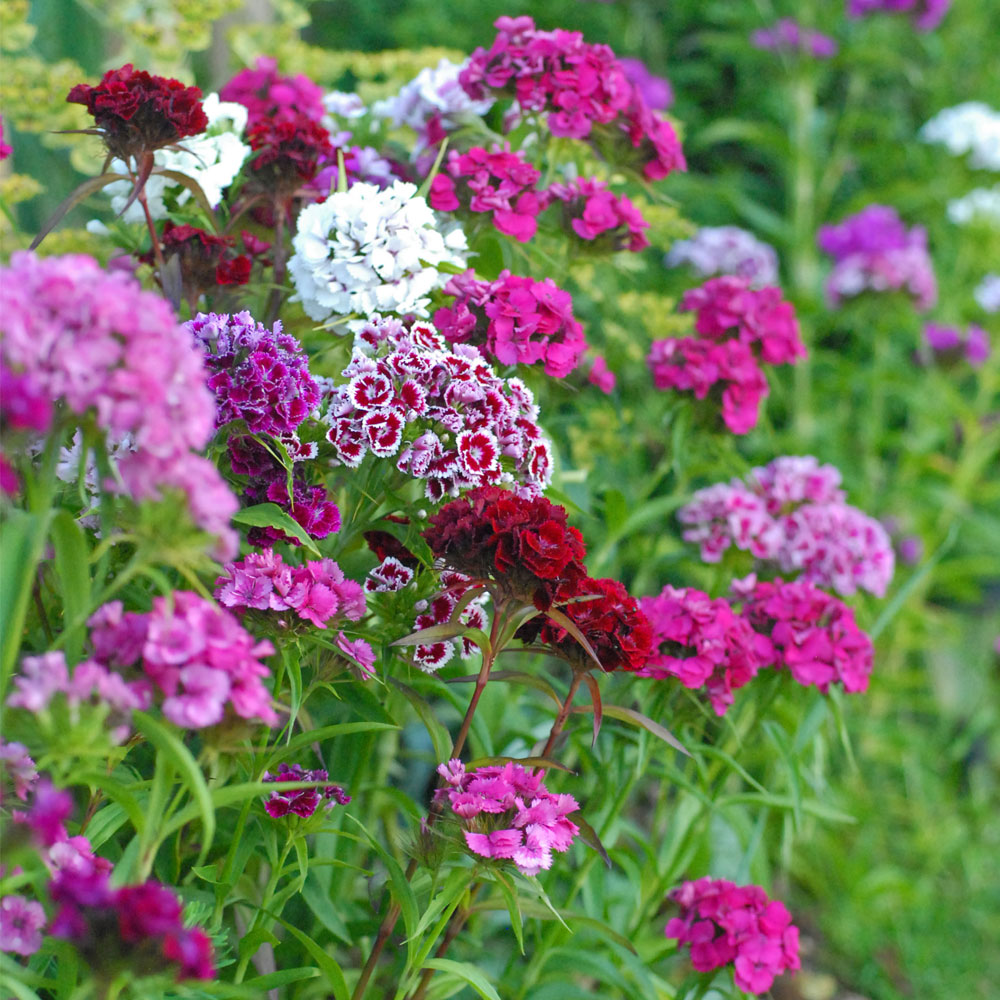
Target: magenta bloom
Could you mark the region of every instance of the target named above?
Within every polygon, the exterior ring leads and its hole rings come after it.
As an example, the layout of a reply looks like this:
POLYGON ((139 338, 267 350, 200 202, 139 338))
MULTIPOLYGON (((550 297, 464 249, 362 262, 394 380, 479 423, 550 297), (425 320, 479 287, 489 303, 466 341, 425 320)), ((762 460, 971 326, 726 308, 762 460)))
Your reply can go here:
POLYGON ((936 363, 948 366, 964 358, 972 367, 980 367, 988 358, 991 351, 990 338, 986 330, 975 324, 970 325, 964 333, 957 328, 931 323, 924 326, 924 337, 933 354, 936 363))
POLYGON ((674 101, 674 94, 670 83, 668 79, 654 75, 640 59, 627 57, 621 57, 619 63, 625 76, 634 87, 648 107, 653 110, 663 110, 670 107, 674 101))
POLYGON ((606 394, 610 394, 614 390, 617 379, 616 375, 608 366, 604 356, 596 356, 588 374, 588 381, 606 394))
POLYGON ((130 434, 133 448, 117 463, 126 492, 137 500, 158 499, 165 489, 186 495, 194 522, 219 538, 223 553, 234 553, 237 539, 228 522, 238 505, 211 462, 195 453, 206 445, 214 430, 214 406, 200 352, 184 334, 167 302, 120 271, 105 272, 94 259, 82 255, 42 258, 20 251, 12 256, 10 267, 0 269, 0 322, 3 366, 9 371, 30 377, 36 390, 81 416, 93 411, 98 426, 116 441, 130 434))
POLYGON ((914 298, 916 309, 923 311, 933 306, 937 298, 936 280, 931 259, 928 252, 926 230, 916 225, 908 230, 893 207, 871 205, 837 225, 824 225, 820 229, 817 240, 819 247, 834 259, 834 266, 826 285, 827 298, 834 307, 845 298, 857 296, 865 291, 879 292, 905 290, 914 298))
POLYGON ((460 760, 452 760, 438 767, 438 773, 448 785, 435 793, 435 802, 448 801, 454 813, 463 820, 465 842, 472 852, 488 859, 511 860, 524 875, 533 875, 552 866, 552 851, 564 852, 569 848, 580 829, 566 816, 580 807, 571 795, 550 793, 542 781, 544 772, 531 770, 511 761, 501 766, 486 766, 467 773, 460 760))
POLYGON ((641 598, 640 606, 652 625, 654 653, 639 675, 656 678, 676 677, 686 687, 692 689, 705 688, 716 714, 721 716, 733 702, 733 691, 749 683, 762 665, 757 648, 757 638, 748 622, 733 611, 726 599, 711 599, 707 594, 692 588, 675 589, 667 584, 658 596, 641 598))
POLYGON ((880 13, 906 13, 911 15, 914 25, 918 31, 926 32, 938 27, 951 5, 951 0, 847 0, 847 14, 850 19, 857 19, 880 13))
POLYGON ((9 895, 0 899, 0 951, 25 956, 33 955, 41 946, 41 930, 45 924, 45 913, 41 904, 18 895, 9 895))
POLYGON ((804 28, 793 18, 781 18, 772 26, 754 31, 751 36, 751 44, 758 49, 796 54, 810 55, 817 59, 829 59, 837 54, 838 46, 835 40, 829 36, 804 28))
POLYGON ((276 59, 268 57, 259 56, 253 69, 247 68, 237 73, 220 91, 220 98, 224 101, 234 101, 248 107, 250 126, 284 114, 289 115, 301 114, 313 123, 319 123, 326 113, 323 101, 323 89, 303 74, 288 76, 278 73, 276 59))
POLYGON ((644 231, 649 228, 649 224, 627 196, 614 194, 604 182, 586 178, 577 178, 565 184, 553 184, 545 191, 546 199, 562 202, 564 221, 568 229, 587 244, 597 242, 600 249, 641 251, 650 245, 644 231))
POLYGON ((705 878, 684 883, 668 895, 680 908, 680 914, 666 924, 665 935, 689 947, 692 965, 698 972, 709 972, 733 963, 735 984, 739 989, 760 995, 770 989, 776 976, 800 968, 798 928, 792 924, 790 915, 782 902, 769 900, 764 890, 755 885, 739 886, 726 880, 705 878))
POLYGON ((744 604, 743 613, 764 641, 758 646, 763 665, 787 668, 797 682, 805 686, 817 686, 824 695, 832 683, 840 683, 849 694, 867 690, 874 653, 870 637, 857 626, 852 610, 841 601, 804 580, 789 583, 778 578, 771 582, 757 583, 744 604))
POLYGON ((12 147, 4 140, 3 133, 3 118, 0 114, 0 161, 7 159, 13 152, 12 147))
MULTIPOLYGON (((329 811, 335 804, 344 805, 350 803, 350 798, 339 785, 330 785, 325 787, 306 788, 272 792, 265 804, 266 811, 273 818, 282 818, 291 814, 306 818, 311 817, 325 800, 324 808, 329 811)), ((307 770, 298 764, 289 765, 282 763, 279 767, 277 774, 265 773, 261 780, 265 782, 305 781, 322 782, 328 780, 328 771, 320 769, 307 770)))
POLYGON ((477 280, 472 269, 451 279, 443 290, 456 298, 454 306, 437 310, 433 320, 448 341, 455 344, 473 343, 479 346, 484 356, 494 357, 504 365, 544 363, 545 374, 562 379, 576 367, 586 347, 582 326, 573 316, 571 296, 547 278, 541 281, 514 275, 504 269, 495 281, 477 280))

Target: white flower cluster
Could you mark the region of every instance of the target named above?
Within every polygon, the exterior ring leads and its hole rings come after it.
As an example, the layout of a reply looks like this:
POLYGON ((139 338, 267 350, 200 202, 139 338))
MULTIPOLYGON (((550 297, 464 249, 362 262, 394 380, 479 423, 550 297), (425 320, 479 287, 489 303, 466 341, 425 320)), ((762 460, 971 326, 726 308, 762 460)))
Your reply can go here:
POLYGON ((754 287, 777 284, 778 280, 778 258, 774 248, 756 238, 752 233, 735 226, 701 227, 693 238, 674 243, 663 261, 668 268, 688 263, 700 277, 707 277, 715 275, 734 275, 748 278, 754 287))
POLYGON ((439 266, 465 267, 467 244, 463 231, 455 226, 443 232, 425 199, 416 195, 416 185, 397 181, 383 191, 373 184, 358 182, 344 192, 336 192, 322 202, 307 206, 300 213, 288 268, 303 308, 313 320, 323 321, 334 315, 385 313, 427 315, 430 291, 445 285, 451 274, 439 272, 439 266))
POLYGON ((976 301, 985 312, 992 314, 1000 312, 1000 274, 987 274, 975 289, 973 294, 976 301))
MULTIPOLYGON (((209 203, 214 207, 221 203, 223 190, 234 181, 251 151, 242 138, 247 123, 248 109, 239 103, 220 101, 218 95, 213 93, 207 96, 202 103, 209 123, 205 132, 184 140, 179 144, 183 149, 159 149, 154 154, 155 167, 184 174, 195 181, 204 192, 209 203)), ((145 192, 152 218, 165 219, 169 214, 165 199, 170 199, 180 207, 192 197, 191 192, 180 183, 155 173, 146 181, 145 192)), ((111 197, 114 213, 120 214, 133 187, 131 180, 111 184, 105 189, 111 197)), ((123 217, 124 221, 144 223, 145 219, 142 207, 134 201, 123 217)), ((127 174, 127 167, 120 159, 111 163, 111 171, 127 174)))
POLYGON ((974 168, 1000 171, 1000 114, 983 102, 974 101, 963 103, 941 111, 925 124, 920 131, 920 136, 925 142, 943 144, 952 155, 969 154, 969 165, 974 168))
POLYGON ((475 116, 482 116, 493 106, 493 99, 472 100, 458 81, 459 74, 469 62, 454 63, 443 57, 437 67, 426 67, 394 97, 376 102, 371 109, 375 117, 389 120, 393 129, 407 124, 418 134, 418 140, 414 153, 414 159, 428 147, 427 124, 436 115, 441 117, 440 125, 447 130, 454 128, 475 116))
POLYGON ((974 221, 987 222, 1000 227, 1000 185, 994 185, 991 189, 979 187, 974 189, 961 198, 949 201, 947 209, 948 218, 956 224, 966 224, 974 221))

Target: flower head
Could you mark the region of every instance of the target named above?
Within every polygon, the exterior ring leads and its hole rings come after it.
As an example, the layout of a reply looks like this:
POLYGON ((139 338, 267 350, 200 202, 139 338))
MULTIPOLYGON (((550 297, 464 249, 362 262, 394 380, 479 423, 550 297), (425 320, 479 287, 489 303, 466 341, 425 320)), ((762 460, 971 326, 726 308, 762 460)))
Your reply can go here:
POLYGON ((219 92, 223 100, 240 103, 248 109, 250 125, 284 114, 300 114, 318 124, 327 112, 323 102, 323 91, 319 86, 303 74, 291 76, 278 73, 276 59, 268 57, 259 56, 254 67, 239 71, 219 92))
POLYGON ((44 910, 41 904, 18 895, 10 895, 0 898, 0 951, 25 956, 33 955, 41 946, 41 931, 46 921, 44 910))
POLYGON ((649 224, 627 196, 614 194, 604 182, 588 178, 577 178, 564 184, 552 184, 546 190, 546 198, 562 202, 564 221, 571 232, 580 240, 613 250, 641 251, 650 245, 644 231, 649 228, 649 224))
POLYGON ((751 43, 754 47, 762 50, 807 55, 817 59, 830 59, 838 53, 838 45, 834 39, 827 35, 804 28, 794 18, 780 18, 772 26, 754 31, 751 36, 751 43))
POLYGON ((664 260, 665 265, 672 268, 686 263, 701 277, 706 278, 715 275, 733 275, 747 279, 753 289, 778 282, 778 258, 774 248, 758 239, 752 233, 735 226, 701 227, 691 239, 674 242, 664 260))
POLYGON ((970 101, 940 111, 921 128, 919 137, 926 142, 944 145, 953 156, 968 154, 969 165, 974 168, 1000 171, 1000 114, 984 102, 970 101))
POLYGON ((847 0, 847 16, 852 19, 858 19, 880 13, 909 13, 912 17, 913 23, 917 30, 923 32, 931 31, 938 26, 950 7, 952 0, 847 0))
MULTIPOLYGON (((351 799, 338 784, 322 787, 306 788, 272 792, 265 803, 265 809, 272 818, 282 818, 292 814, 304 818, 310 818, 323 802, 325 810, 332 809, 334 805, 347 805, 351 799)), ((288 765, 282 762, 276 774, 265 772, 261 781, 269 782, 304 781, 324 782, 328 780, 328 771, 320 769, 307 770, 298 764, 288 765)))

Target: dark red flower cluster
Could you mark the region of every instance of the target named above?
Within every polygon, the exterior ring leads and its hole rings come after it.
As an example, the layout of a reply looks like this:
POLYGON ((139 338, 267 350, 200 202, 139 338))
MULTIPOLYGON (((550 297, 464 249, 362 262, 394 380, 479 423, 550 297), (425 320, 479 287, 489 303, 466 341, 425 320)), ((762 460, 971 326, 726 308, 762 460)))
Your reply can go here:
POLYGON ((53 936, 72 940, 89 961, 102 969, 127 958, 134 969, 137 957, 140 969, 147 974, 175 969, 177 979, 212 979, 215 973, 211 938, 200 928, 183 927, 181 902, 172 890, 153 880, 141 884, 112 889, 108 868, 92 864, 75 864, 58 869, 50 885, 50 895, 59 907, 50 929, 53 936))
POLYGON ((135 71, 132 64, 127 64, 119 69, 107 71, 97 86, 79 84, 72 88, 67 97, 67 102, 84 104, 101 130, 109 150, 114 156, 127 162, 142 154, 176 142, 185 137, 199 134, 207 128, 208 120, 201 104, 202 91, 197 87, 188 87, 177 80, 135 71))
POLYGON ((802 580, 790 582, 778 578, 773 581, 757 583, 744 604, 743 613, 757 632, 762 665, 787 668, 797 682, 805 686, 816 686, 825 695, 832 683, 839 682, 848 693, 865 692, 872 669, 874 652, 871 638, 857 626, 853 611, 839 599, 802 580))
POLYGON ((615 195, 604 182, 588 178, 577 178, 565 184, 553 184, 544 192, 548 199, 562 202, 565 222, 576 236, 588 242, 600 241, 601 249, 640 251, 651 245, 644 232, 650 226, 628 197, 615 195))
POLYGON ((297 110, 290 109, 251 123, 246 137, 254 153, 250 165, 258 182, 268 189, 289 193, 314 178, 321 166, 335 156, 329 132, 309 116, 297 110))
POLYGON ((792 364, 806 354, 793 306, 781 298, 781 290, 775 287, 752 289, 748 278, 727 275, 711 279, 699 288, 688 291, 682 299, 680 311, 697 311, 696 328, 701 337, 672 338, 654 341, 647 359, 657 388, 693 391, 697 399, 702 399, 718 386, 723 420, 732 433, 743 434, 756 427, 760 401, 768 395, 769 387, 761 369, 761 364, 792 364))
MULTIPOLYGON (((636 672, 643 668, 653 652, 653 629, 639 604, 619 581, 584 577, 576 580, 568 580, 558 588, 555 599, 558 610, 570 619, 594 650, 603 670, 610 672, 617 670, 636 672)), ((518 633, 518 637, 529 642, 540 642, 556 650, 577 667, 586 669, 593 665, 593 660, 577 639, 566 628, 550 618, 531 619, 518 633)))
POLYGON ((466 153, 451 152, 443 171, 435 176, 429 191, 429 202, 432 208, 441 211, 455 211, 462 209, 476 213, 490 212, 496 230, 526 243, 536 234, 538 215, 545 203, 535 188, 541 173, 518 153, 496 147, 491 153, 482 147, 474 147, 466 153))
POLYGON ((577 529, 567 524, 566 510, 540 496, 526 496, 494 486, 484 486, 469 491, 462 497, 448 504, 432 517, 423 535, 435 556, 448 566, 475 579, 487 578, 497 583, 503 593, 534 603, 541 611, 550 607, 558 587, 587 576, 581 561, 586 553, 582 537, 577 529))
MULTIPOLYGON (((319 807, 321 802, 325 802, 324 809, 329 810, 336 804, 346 805, 352 800, 338 784, 320 787, 273 791, 265 803, 265 809, 272 818, 282 818, 292 814, 305 818, 311 817, 319 807)), ((329 776, 327 771, 322 769, 310 770, 305 769, 299 764, 288 765, 282 762, 276 774, 265 772, 261 779, 265 782, 306 781, 327 781, 329 776)))
MULTIPOLYGON (((252 266, 250 258, 242 254, 233 257, 229 251, 236 241, 231 237, 218 236, 191 225, 177 225, 168 219, 161 235, 162 251, 165 259, 178 257, 185 297, 193 303, 203 294, 216 286, 243 285, 249 281, 252 266)), ((153 263, 153 252, 149 251, 138 258, 145 263, 153 263)))
POLYGON ((681 908, 680 915, 667 922, 665 935, 689 946, 692 965, 698 972, 710 972, 730 963, 734 964, 734 981, 739 989, 760 995, 770 989, 776 975, 799 968, 799 930, 792 922, 788 910, 780 901, 770 900, 762 888, 756 885, 738 886, 728 880, 705 878, 684 883, 669 895, 681 908))
POLYGON ((571 296, 548 278, 540 281, 502 271, 495 281, 477 280, 472 269, 452 278, 443 290, 456 298, 454 306, 437 310, 433 319, 440 332, 452 343, 473 343, 487 357, 494 357, 504 365, 544 363, 545 374, 559 378, 565 377, 576 367, 586 349, 582 326, 573 316, 571 296))

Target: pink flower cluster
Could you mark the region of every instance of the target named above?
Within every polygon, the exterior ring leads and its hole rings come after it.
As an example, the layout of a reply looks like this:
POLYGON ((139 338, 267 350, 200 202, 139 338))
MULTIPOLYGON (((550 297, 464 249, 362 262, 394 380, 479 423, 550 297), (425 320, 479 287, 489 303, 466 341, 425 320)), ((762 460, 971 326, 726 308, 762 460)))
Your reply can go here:
POLYGON ((95 660, 87 660, 76 665, 70 677, 63 651, 53 651, 42 655, 23 658, 20 675, 14 678, 15 691, 7 701, 8 706, 24 709, 34 714, 48 711, 53 698, 62 694, 70 711, 71 721, 77 717, 81 703, 102 706, 107 710, 110 737, 116 745, 125 742, 131 733, 131 710, 148 708, 152 700, 152 689, 149 681, 143 679, 130 681, 95 660))
POLYGON ((42 942, 41 931, 45 924, 45 913, 42 904, 19 895, 8 895, 0 898, 0 952, 29 956, 38 951, 42 942))
POLYGON ((668 79, 653 74, 642 60, 629 57, 621 57, 619 63, 626 77, 634 86, 636 90, 648 107, 654 110, 661 110, 670 107, 674 101, 673 89, 668 79))
POLYGON ((435 801, 448 801, 454 813, 465 821, 464 837, 469 850, 483 858, 511 860, 523 874, 531 876, 552 866, 552 851, 564 852, 569 849, 580 828, 566 817, 580 807, 571 795, 550 793, 542 781, 545 772, 529 770, 512 761, 500 766, 485 766, 468 773, 460 760, 451 760, 436 769, 448 786, 435 792, 435 801))
POLYGON ((877 205, 871 205, 837 225, 825 225, 820 228, 817 241, 820 249, 834 258, 834 265, 825 287, 830 304, 836 306, 845 298, 854 297, 865 291, 885 292, 905 289, 914 299, 916 308, 923 311, 933 306, 937 298, 937 288, 933 265, 928 252, 926 229, 916 226, 908 230, 893 207, 877 205))
POLYGON ((872 669, 874 652, 871 638, 857 626, 852 610, 837 598, 827 594, 805 580, 787 582, 777 577, 774 581, 757 583, 744 600, 743 613, 758 634, 758 650, 763 666, 786 667, 799 684, 818 687, 825 695, 832 683, 839 682, 848 693, 865 692, 872 669))
POLYGON ((237 73, 220 91, 220 100, 238 102, 249 109, 249 126, 284 116, 303 115, 312 122, 319 123, 326 113, 322 88, 303 74, 289 76, 278 74, 276 59, 259 55, 254 68, 245 69, 237 73))
POLYGON ((806 580, 848 595, 861 588, 883 597, 894 572, 894 556, 888 535, 881 523, 844 502, 839 473, 833 466, 820 466, 815 457, 780 457, 762 468, 755 468, 749 481, 734 480, 697 491, 691 502, 680 509, 678 519, 685 525, 684 540, 700 544, 702 560, 716 563, 731 545, 749 552, 758 560, 776 563, 781 572, 798 572, 806 580))
POLYGON ((739 989, 758 995, 769 991, 777 974, 799 969, 799 933, 786 908, 780 901, 770 900, 762 888, 756 885, 740 886, 726 880, 706 877, 693 881, 688 881, 670 893, 670 898, 678 904, 681 912, 666 924, 665 935, 689 946, 692 965, 698 972, 710 972, 733 963, 735 984, 739 989))
POLYGON ((165 488, 186 494, 194 523, 219 537, 222 553, 234 553, 237 540, 228 523, 238 504, 212 464, 193 452, 205 446, 213 433, 215 410, 200 352, 184 334, 166 300, 142 289, 136 281, 121 271, 105 272, 94 259, 81 255, 41 258, 27 252, 14 253, 9 267, 0 269, 0 322, 3 364, 12 371, 30 375, 38 389, 76 414, 95 413, 98 425, 117 441, 129 433, 134 449, 122 457, 118 467, 126 490, 135 500, 158 499, 165 488))
POLYGON ((711 279, 699 288, 688 291, 681 300, 680 311, 696 311, 695 327, 700 337, 671 338, 654 341, 647 359, 657 388, 692 391, 697 399, 703 399, 717 386, 721 386, 721 411, 723 421, 733 433, 744 434, 757 425, 760 402, 770 391, 760 365, 793 364, 807 353, 799 335, 799 326, 792 305, 781 298, 780 289, 771 286, 754 290, 748 278, 727 275, 711 279))
POLYGON ((262 680, 270 675, 267 667, 257 659, 275 652, 270 642, 257 642, 230 613, 192 592, 176 591, 168 598, 155 597, 151 613, 125 613, 119 600, 104 605, 89 619, 95 661, 111 668, 128 669, 137 665, 165 697, 161 707, 165 717, 180 727, 199 729, 222 722, 227 705, 242 719, 258 719, 271 726, 279 721, 262 680))
POLYGON ((351 364, 341 373, 347 381, 332 388, 327 413, 328 437, 341 464, 356 468, 369 452, 380 459, 395 456, 398 471, 426 481, 425 494, 433 503, 471 487, 492 483, 520 482, 535 489, 545 488, 551 473, 550 445, 536 422, 538 411, 530 392, 520 380, 499 378, 474 347, 460 344, 451 351, 431 324, 419 323, 407 328, 399 321, 375 316, 359 331, 351 364))
POLYGON ((358 622, 367 608, 361 584, 345 578, 343 571, 332 559, 310 560, 298 566, 285 565, 280 554, 269 548, 258 553, 252 553, 243 560, 225 565, 223 575, 217 578, 215 596, 220 603, 239 612, 257 610, 278 612, 291 611, 300 619, 323 630, 336 617, 358 622))
POLYGON ((547 125, 553 136, 600 140, 608 135, 624 149, 631 164, 649 180, 656 180, 686 166, 680 144, 671 124, 651 109, 643 95, 645 89, 633 84, 609 46, 585 43, 580 32, 537 30, 532 17, 501 17, 494 23, 498 33, 490 49, 477 48, 458 80, 473 99, 484 98, 490 91, 512 95, 516 102, 514 121, 525 113, 547 113, 547 125))
POLYGON ((838 46, 835 40, 829 36, 803 27, 794 19, 786 17, 780 19, 769 27, 756 30, 751 34, 751 44, 756 48, 767 51, 784 52, 792 54, 806 54, 818 59, 831 59, 838 53, 838 46))
MULTIPOLYGON (((7 368, 0 357, 0 431, 4 440, 8 440, 8 433, 27 431, 46 432, 52 423, 52 402, 42 390, 30 372, 16 373, 7 368)), ((14 496, 19 490, 20 484, 17 475, 1 449, 0 452, 0 491, 14 496)))
POLYGON ((951 6, 952 0, 847 0, 847 13, 849 18, 854 19, 864 18, 874 13, 907 13, 912 16, 914 25, 918 31, 925 32, 935 29, 940 23, 951 6))
POLYGON ((557 287, 549 277, 540 282, 528 277, 517 276, 504 269, 494 281, 478 280, 471 269, 450 279, 444 290, 456 300, 452 307, 437 309, 433 319, 446 339, 453 344, 471 343, 479 346, 483 354, 507 365, 544 363, 545 374, 562 379, 575 368, 587 347, 581 324, 573 316, 571 294, 557 287))
POLYGON ((590 242, 599 241, 612 250, 641 251, 650 245, 644 231, 649 228, 649 224, 627 196, 614 194, 604 182, 587 178, 577 178, 564 184, 554 183, 545 192, 547 199, 563 202, 564 217, 570 229, 582 240, 590 242))
MULTIPOLYGON (((458 604, 465 596, 471 585, 470 578, 458 572, 443 569, 440 575, 441 589, 427 601, 417 602, 416 609, 419 613, 414 622, 414 631, 450 622, 458 604)), ((415 646, 413 663, 424 672, 433 673, 446 664, 456 652, 463 659, 470 659, 477 651, 478 647, 467 638, 459 637, 415 646)), ((458 616, 458 622, 467 627, 486 630, 488 622, 484 605, 489 599, 487 593, 471 600, 458 616)))
POLYGON ((455 211, 462 209, 475 213, 492 213, 492 221, 497 230, 521 242, 528 242, 536 234, 538 213, 544 208, 544 201, 535 188, 541 173, 519 153, 494 147, 492 153, 482 147, 473 147, 465 153, 450 151, 444 170, 436 175, 431 184, 428 199, 432 208, 439 211, 455 211))
MULTIPOLYGON (((280 818, 293 814, 303 818, 309 818, 316 812, 321 802, 325 800, 325 810, 332 809, 335 804, 347 805, 351 800, 340 785, 329 785, 324 787, 306 788, 272 792, 265 803, 265 809, 272 818, 280 818)), ((288 765, 282 762, 276 775, 266 771, 262 777, 263 782, 309 781, 324 782, 328 780, 328 771, 321 769, 307 770, 298 764, 288 765)))
POLYGON ((758 639, 748 621, 735 612, 725 599, 713 599, 701 591, 691 588, 677 588, 667 585, 659 595, 640 599, 640 606, 652 625, 654 653, 638 675, 661 679, 674 676, 688 689, 705 688, 717 715, 722 716, 733 703, 733 692, 751 681, 762 665, 758 650, 758 639))
POLYGON ((270 330, 254 320, 248 311, 237 314, 200 314, 184 325, 206 352, 205 364, 211 373, 207 383, 216 396, 216 425, 221 426, 234 420, 244 420, 251 433, 262 433, 280 437, 293 434, 319 402, 319 390, 309 373, 307 357, 296 339, 282 332, 280 321, 270 330))
POLYGON ((478 48, 459 77, 460 84, 472 98, 481 99, 491 90, 513 94, 522 112, 548 112, 548 126, 553 135, 586 139, 594 124, 613 122, 627 108, 632 98, 632 87, 610 47, 585 43, 581 33, 562 30, 538 31, 531 17, 500 17, 495 23, 497 35, 489 51, 478 48))
POLYGON ((979 367, 988 359, 991 352, 990 336, 985 329, 972 323, 964 333, 958 328, 929 323, 924 326, 924 338, 933 355, 935 362, 947 366, 963 359, 973 367, 979 367))

